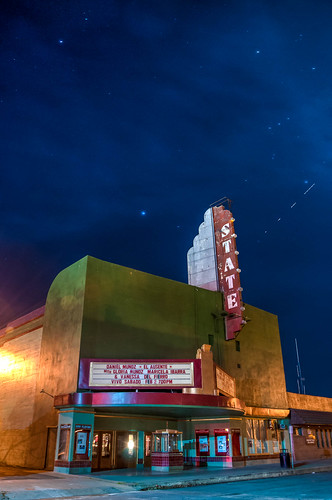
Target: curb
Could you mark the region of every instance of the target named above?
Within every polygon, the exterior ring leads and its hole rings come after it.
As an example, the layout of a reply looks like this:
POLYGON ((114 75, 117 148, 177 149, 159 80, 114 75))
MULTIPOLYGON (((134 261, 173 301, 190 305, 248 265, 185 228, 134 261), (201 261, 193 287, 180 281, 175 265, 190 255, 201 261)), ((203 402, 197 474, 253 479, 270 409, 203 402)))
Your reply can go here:
POLYGON ((207 479, 200 479, 185 481, 181 481, 156 485, 146 486, 141 486, 136 483, 135 485, 138 490, 142 491, 155 490, 172 489, 179 488, 200 486, 213 484, 228 483, 233 482, 255 480, 290 476, 297 475, 311 474, 325 472, 332 472, 332 466, 327 466, 314 469, 300 470, 295 470, 293 469, 285 471, 260 473, 246 474, 239 476, 225 476, 217 478, 216 477, 207 479))

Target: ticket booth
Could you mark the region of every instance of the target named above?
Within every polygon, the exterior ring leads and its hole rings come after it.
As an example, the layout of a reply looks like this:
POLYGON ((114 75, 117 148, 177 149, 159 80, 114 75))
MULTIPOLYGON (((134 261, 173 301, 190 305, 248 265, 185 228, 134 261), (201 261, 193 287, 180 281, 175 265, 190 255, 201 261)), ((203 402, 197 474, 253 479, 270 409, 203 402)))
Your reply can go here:
POLYGON ((151 469, 155 471, 164 471, 179 470, 183 469, 182 435, 182 433, 176 430, 166 429, 164 430, 158 430, 152 433, 151 469))
POLYGON ((55 460, 54 471, 63 473, 82 474, 91 472, 92 459, 92 441, 91 437, 93 433, 94 415, 89 413, 83 413, 75 411, 75 409, 71 408, 67 410, 59 413, 58 429, 55 460))

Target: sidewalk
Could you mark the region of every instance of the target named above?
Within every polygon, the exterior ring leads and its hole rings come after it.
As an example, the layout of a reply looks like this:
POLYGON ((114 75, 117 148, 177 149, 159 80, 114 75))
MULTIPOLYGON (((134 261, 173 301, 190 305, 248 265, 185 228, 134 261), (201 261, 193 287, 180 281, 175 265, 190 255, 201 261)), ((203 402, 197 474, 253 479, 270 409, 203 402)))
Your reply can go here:
POLYGON ((300 464, 293 469, 282 469, 279 464, 265 465, 253 465, 245 467, 232 469, 191 469, 183 471, 168 473, 157 473, 145 470, 139 471, 128 469, 98 472, 90 475, 69 475, 46 471, 32 471, 21 469, 16 469, 18 475, 1 475, 15 473, 15 469, 5 471, 6 468, 0 468, 0 500, 32 500, 90 495, 101 495, 107 493, 117 493, 144 490, 164 489, 184 487, 239 481, 259 479, 324 472, 332 472, 332 460, 321 460, 323 461, 300 464))

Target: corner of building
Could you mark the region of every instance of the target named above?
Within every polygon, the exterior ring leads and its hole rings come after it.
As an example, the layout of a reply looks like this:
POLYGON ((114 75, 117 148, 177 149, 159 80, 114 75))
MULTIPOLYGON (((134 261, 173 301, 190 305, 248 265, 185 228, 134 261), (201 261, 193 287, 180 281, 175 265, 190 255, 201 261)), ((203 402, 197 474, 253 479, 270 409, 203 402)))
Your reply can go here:
POLYGON ((81 338, 87 268, 90 257, 85 257, 63 270, 56 276, 51 285, 47 297, 45 311, 43 332, 40 351, 40 369, 36 384, 36 389, 34 397, 34 411, 33 420, 30 430, 30 447, 26 467, 42 468, 46 465, 44 451, 48 445, 49 434, 48 429, 53 428, 57 425, 57 413, 53 406, 53 397, 58 394, 77 391, 77 376, 79 368, 79 357, 81 338))

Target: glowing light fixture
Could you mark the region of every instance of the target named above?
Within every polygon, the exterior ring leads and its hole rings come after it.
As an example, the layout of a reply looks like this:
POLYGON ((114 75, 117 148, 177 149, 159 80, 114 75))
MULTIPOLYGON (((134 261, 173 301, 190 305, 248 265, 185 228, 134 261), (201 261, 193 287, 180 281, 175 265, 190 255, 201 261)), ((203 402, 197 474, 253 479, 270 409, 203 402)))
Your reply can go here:
POLYGON ((134 437, 131 433, 129 436, 128 445, 128 449, 130 454, 134 453, 133 452, 133 450, 135 446, 134 439, 134 437))
POLYGON ((14 369, 15 361, 13 356, 7 355, 1 355, 0 358, 0 373, 5 374, 10 372, 14 369))

